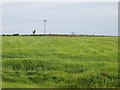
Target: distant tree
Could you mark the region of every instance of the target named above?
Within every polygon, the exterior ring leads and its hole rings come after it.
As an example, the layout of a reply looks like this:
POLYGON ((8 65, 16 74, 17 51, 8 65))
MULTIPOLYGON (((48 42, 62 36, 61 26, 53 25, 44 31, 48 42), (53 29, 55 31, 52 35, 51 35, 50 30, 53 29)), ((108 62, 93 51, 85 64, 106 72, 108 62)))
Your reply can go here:
POLYGON ((19 36, 19 33, 15 34, 11 34, 14 36, 19 36))
POLYGON ((36 29, 35 28, 32 32, 34 35, 36 33, 36 29))

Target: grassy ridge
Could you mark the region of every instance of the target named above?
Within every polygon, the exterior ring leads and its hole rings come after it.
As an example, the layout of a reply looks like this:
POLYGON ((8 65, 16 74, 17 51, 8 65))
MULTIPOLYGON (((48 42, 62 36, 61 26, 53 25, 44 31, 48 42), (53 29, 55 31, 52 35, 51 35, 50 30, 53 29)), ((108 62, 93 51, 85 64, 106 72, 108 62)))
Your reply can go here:
POLYGON ((3 87, 56 87, 76 88, 105 87, 118 87, 118 66, 117 59, 118 61, 117 55, 118 57, 117 42, 117 37, 67 37, 53 36, 55 37, 49 36, 42 36, 38 37, 28 36, 3 36, 2 41, 2 45, 3 53, 2 51, 3 72, 3 87))

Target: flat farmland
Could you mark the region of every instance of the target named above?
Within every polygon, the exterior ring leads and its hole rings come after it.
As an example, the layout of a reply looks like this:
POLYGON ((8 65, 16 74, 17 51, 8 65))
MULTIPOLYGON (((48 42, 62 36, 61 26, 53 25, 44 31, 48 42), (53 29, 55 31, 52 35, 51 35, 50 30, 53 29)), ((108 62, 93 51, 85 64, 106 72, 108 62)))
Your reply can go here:
POLYGON ((2 84, 3 88, 111 88, 118 87, 118 37, 113 36, 95 37, 79 36, 75 37, 55 36, 2 36, 2 84))

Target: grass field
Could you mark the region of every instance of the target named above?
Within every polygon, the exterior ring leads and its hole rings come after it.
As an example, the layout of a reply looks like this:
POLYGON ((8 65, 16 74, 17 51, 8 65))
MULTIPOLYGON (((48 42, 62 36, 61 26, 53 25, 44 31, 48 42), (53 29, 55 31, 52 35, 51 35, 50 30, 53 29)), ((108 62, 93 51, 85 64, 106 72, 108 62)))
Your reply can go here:
POLYGON ((3 82, 2 84, 3 88, 18 88, 22 87, 29 88, 53 88, 55 87, 60 88, 58 87, 65 88, 95 88, 118 87, 118 41, 117 37, 75 37, 53 36, 3 36, 2 39, 2 75, 3 82))

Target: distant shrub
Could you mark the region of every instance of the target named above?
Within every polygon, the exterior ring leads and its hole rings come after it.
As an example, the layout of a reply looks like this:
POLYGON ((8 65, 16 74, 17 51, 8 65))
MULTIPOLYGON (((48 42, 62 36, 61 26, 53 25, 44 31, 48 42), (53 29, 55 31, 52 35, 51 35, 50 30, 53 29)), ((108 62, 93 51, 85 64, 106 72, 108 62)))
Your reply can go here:
POLYGON ((12 34, 12 36, 19 36, 19 34, 12 34))
POLYGON ((2 34, 2 36, 10 36, 12 35, 6 34, 2 34))
POLYGON ((2 36, 7 36, 4 34, 2 34, 2 36))

